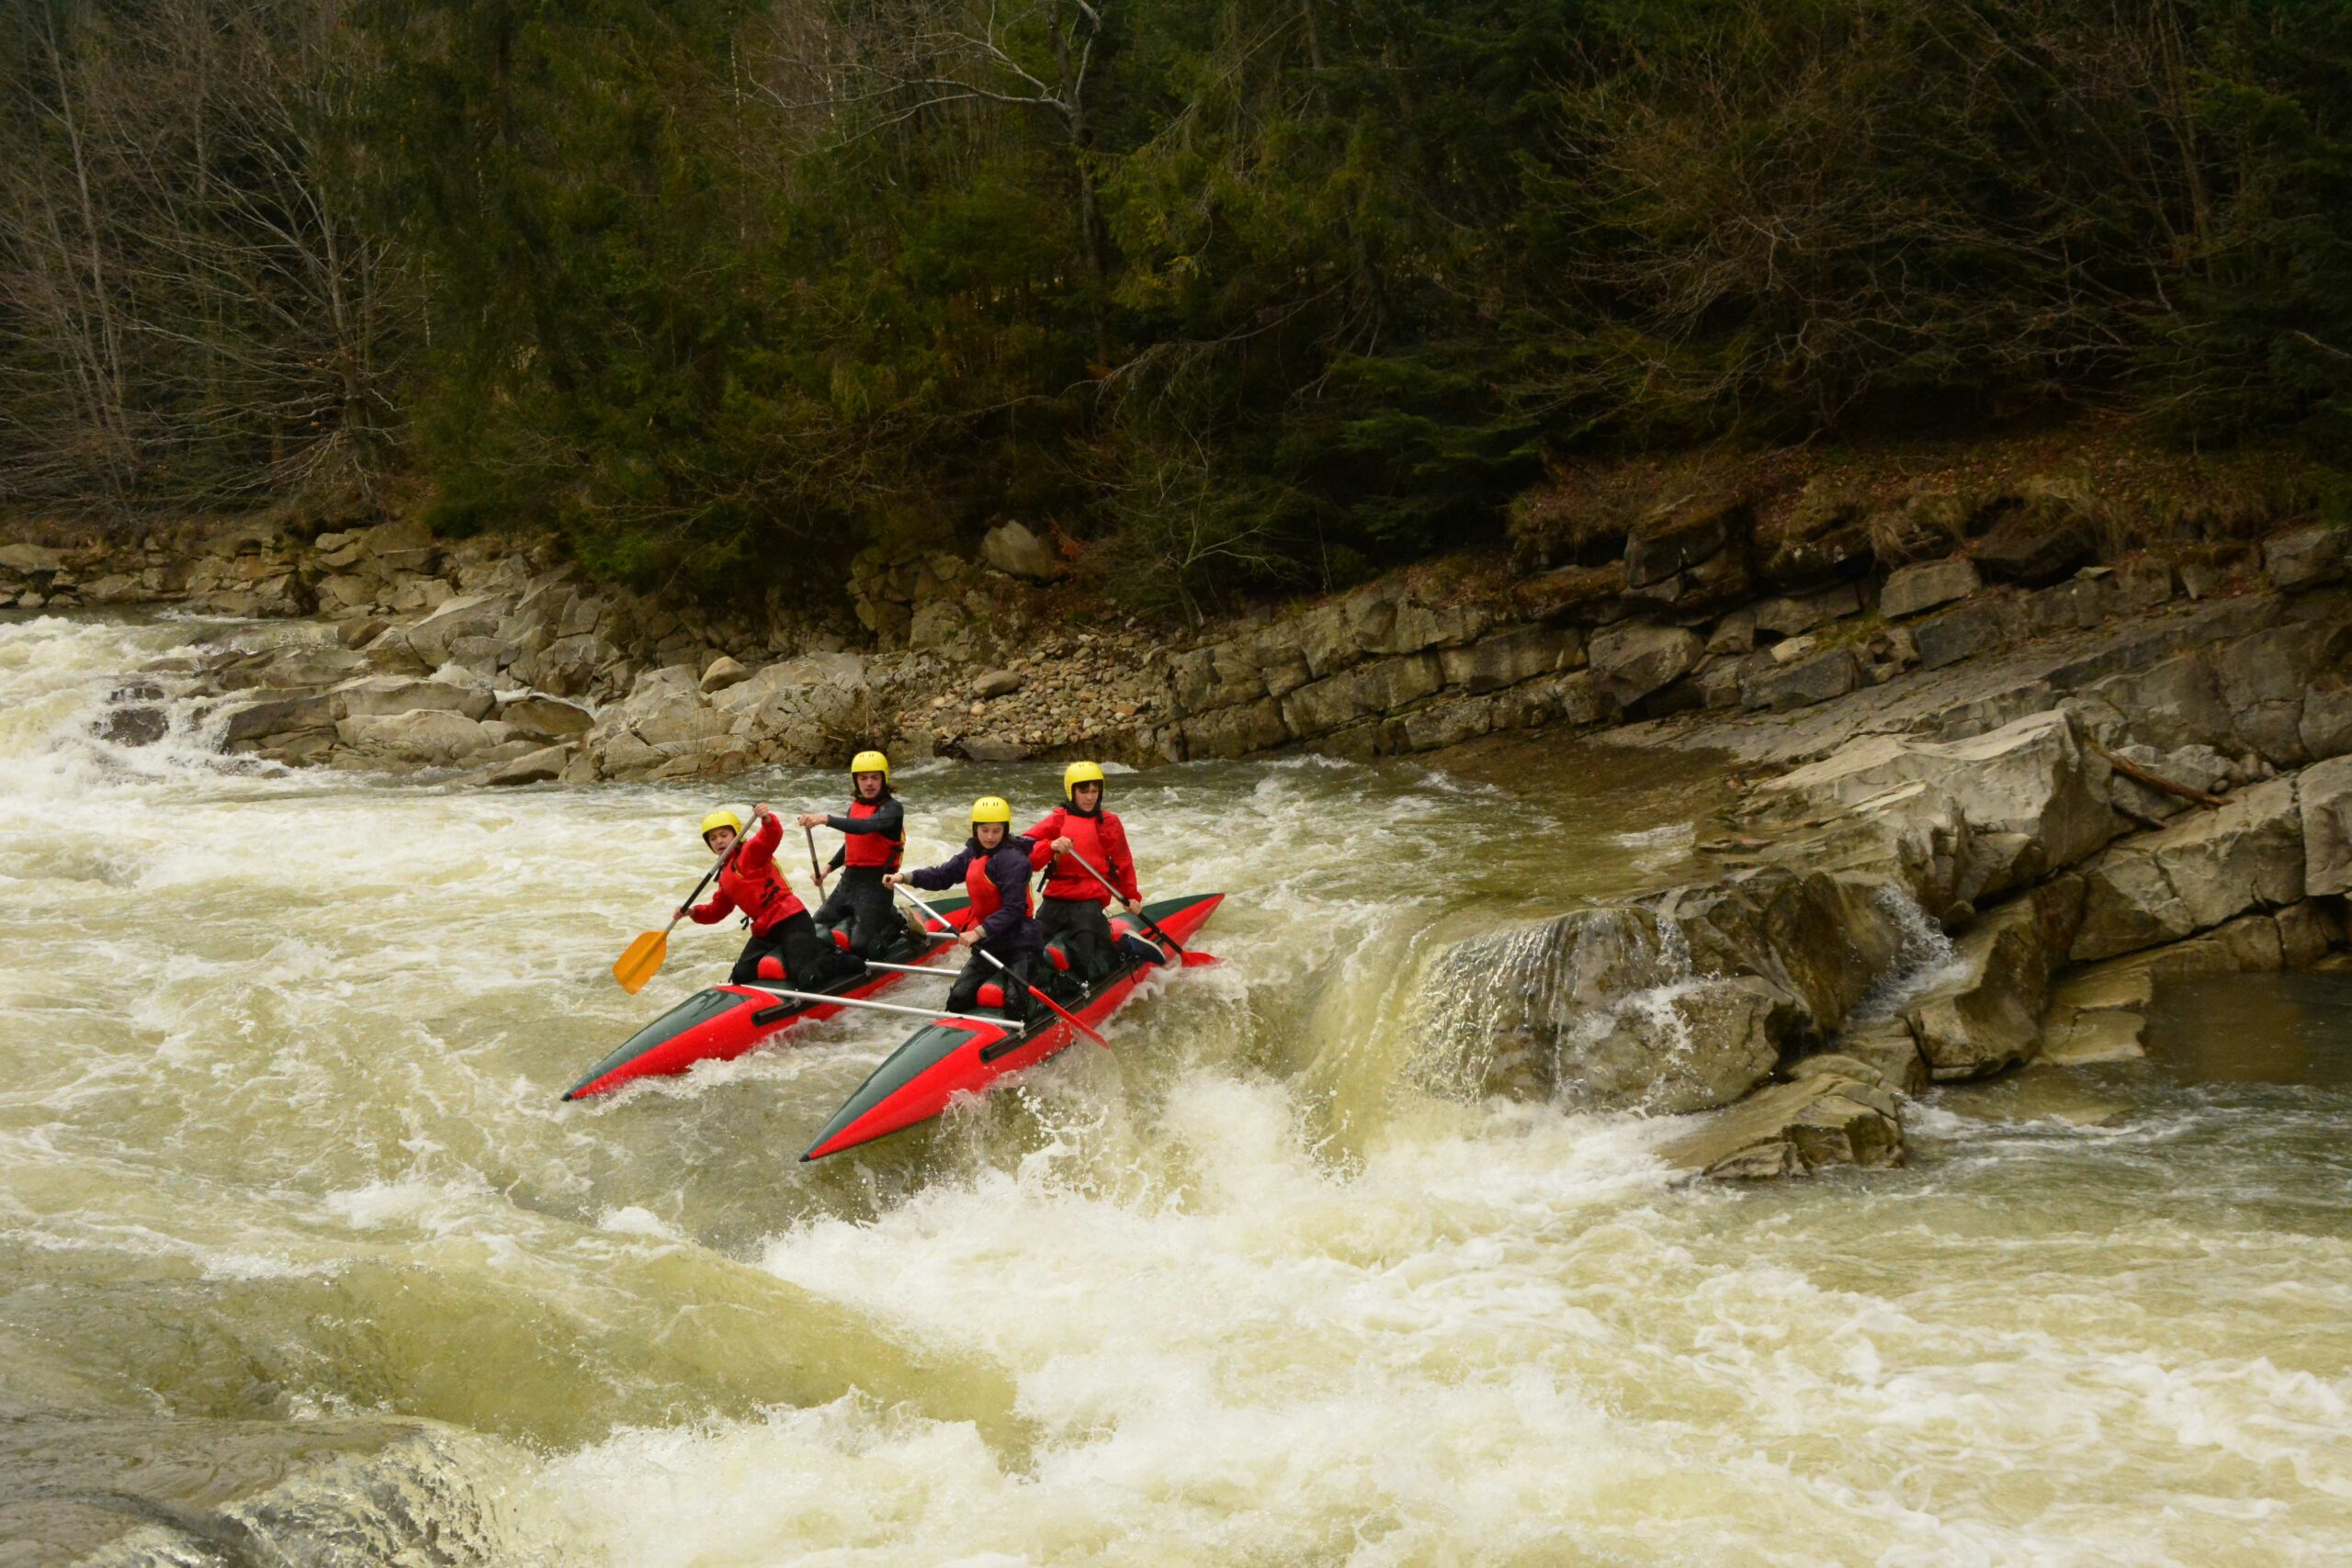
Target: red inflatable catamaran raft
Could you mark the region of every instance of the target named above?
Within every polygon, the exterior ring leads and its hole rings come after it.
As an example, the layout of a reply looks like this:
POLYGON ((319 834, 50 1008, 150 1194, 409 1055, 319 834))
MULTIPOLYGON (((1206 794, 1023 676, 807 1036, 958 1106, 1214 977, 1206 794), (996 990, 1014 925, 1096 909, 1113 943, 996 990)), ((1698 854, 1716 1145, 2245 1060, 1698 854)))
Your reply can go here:
MULTIPOLYGON (((921 1028, 883 1063, 834 1116, 802 1159, 810 1161, 849 1149, 936 1117, 956 1095, 981 1093, 1001 1078, 1045 1060, 1072 1042, 1077 1032, 1068 1021, 1041 1007, 1026 1024, 989 1017, 987 1008, 973 1014, 941 1018, 921 1028)), ((1180 947, 1203 927, 1225 895, 1214 894, 1148 903, 1142 919, 1121 913, 1111 918, 1122 962, 1112 975, 1077 998, 1056 998, 1088 1025, 1097 1025, 1123 1005, 1145 978, 1161 970, 1142 957, 1143 951, 1157 951, 1167 966, 1199 966, 1216 960, 1180 947)), ((1048 960, 1059 966, 1057 950, 1048 947, 1048 960)))
MULTIPOLYGON (((874 969, 823 988, 824 994, 843 998, 843 1002, 810 1001, 778 997, 764 989, 729 985, 701 989, 643 1028, 605 1058, 561 1098, 568 1102, 606 1093, 639 1077, 681 1074, 703 1060, 733 1060, 795 1025, 836 1016, 850 1003, 869 998, 909 976, 894 969, 874 969)), ((926 937, 919 942, 911 930, 881 958, 906 966, 924 964, 954 945, 954 934, 969 922, 967 903, 961 897, 933 901, 941 921, 925 920, 926 937)))

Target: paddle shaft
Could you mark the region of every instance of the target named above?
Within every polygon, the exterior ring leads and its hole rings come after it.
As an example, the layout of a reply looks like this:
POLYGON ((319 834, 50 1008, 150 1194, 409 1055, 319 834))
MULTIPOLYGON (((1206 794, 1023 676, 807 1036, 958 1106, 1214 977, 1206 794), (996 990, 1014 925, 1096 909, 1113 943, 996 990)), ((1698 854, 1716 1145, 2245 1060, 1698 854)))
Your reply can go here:
POLYGON ((718 857, 699 880, 686 900, 675 908, 671 919, 659 932, 647 931, 634 940, 613 967, 614 977, 628 994, 635 995, 660 969, 666 957, 668 937, 710 884, 733 859, 745 836, 740 829, 726 854, 718 857))
MULTIPOLYGON (((1137 909, 1135 917, 1156 940, 1165 942, 1182 956, 1187 952, 1182 945, 1170 937, 1148 917, 1141 913, 1141 901, 1137 899, 1137 909)), ((1125 902, 1125 897, 1104 875, 1073 848, 1068 854, 1110 893, 1115 901, 1125 902)))
POLYGON ((821 891, 825 873, 820 867, 819 859, 813 838, 813 829, 804 827, 804 835, 807 840, 813 878, 818 889, 821 891))
MULTIPOLYGON (((1026 992, 1097 1043, 1107 1047, 1107 1042, 1099 1032, 1056 1002, 1038 987, 1025 980, 1019 980, 1026 992)), ((947 921, 903 883, 895 883, 896 888, 930 919, 945 928, 947 921)), ((1004 962, 975 942, 972 950, 1010 978, 1018 979, 1004 962)))
POLYGON ((739 988, 777 997, 824 1004, 910 1015, 933 1020, 944 1019, 1001 1029, 1004 1021, 961 1014, 943 1013, 934 1010, 847 998, 827 993, 808 992, 763 985, 744 985, 739 988))
POLYGON ((673 913, 672 919, 663 930, 662 935, 665 941, 668 934, 685 916, 686 909, 698 899, 713 880, 732 860, 741 846, 745 834, 740 832, 726 854, 718 858, 710 869, 705 873, 686 899, 673 913))

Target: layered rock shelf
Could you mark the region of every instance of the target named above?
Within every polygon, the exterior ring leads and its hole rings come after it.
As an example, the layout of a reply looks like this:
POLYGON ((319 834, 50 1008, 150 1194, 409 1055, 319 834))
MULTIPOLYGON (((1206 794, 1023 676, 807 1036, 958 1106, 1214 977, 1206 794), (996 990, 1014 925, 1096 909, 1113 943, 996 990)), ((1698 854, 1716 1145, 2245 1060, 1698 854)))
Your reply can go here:
POLYGON ((1617 728, 1637 743, 1702 743, 1771 762, 1824 754, 1862 729, 1973 725, 1955 693, 2017 710, 2211 638, 2270 599, 2335 582, 2346 569, 2340 532, 2288 517, 2216 524, 2214 533, 2100 558, 2095 506, 2041 491, 1963 502, 1950 495, 1912 495, 1871 514, 1817 510, 1766 530, 1735 503, 1674 504, 1629 524, 1599 560, 1508 573, 1494 563, 1441 563, 1327 599, 1169 637, 1111 621, 1072 587, 1060 553, 1017 523, 993 529, 971 558, 907 547, 860 555, 839 601, 811 612, 769 604, 723 613, 597 586, 537 546, 491 538, 440 542, 412 522, 311 534, 293 525, 181 529, 133 542, 0 546, 0 608, 166 604, 224 615, 315 618, 355 660, 222 663, 174 672, 203 690, 264 689, 273 707, 228 721, 228 744, 294 764, 474 769, 498 780, 718 776, 760 762, 821 761, 852 743, 989 761, 1095 755, 1141 764, 1306 749, 1357 758, 1430 752, 1498 731, 1617 728), (491 708, 418 686, 415 719, 334 688, 366 674, 490 689, 491 708), (571 704, 590 725, 534 706, 510 717, 506 704, 527 699, 571 704))
MULTIPOLYGON (((1632 902, 1575 910, 1545 926, 1468 942, 1448 953, 1433 1040, 1458 1057, 1476 1090, 1669 1112, 1704 1111, 1660 1143, 1668 1160, 1715 1176, 1786 1175, 1841 1163, 1885 1164, 1901 1158, 1901 1097, 2049 1060, 2069 1064, 2136 1055, 2153 988, 2167 977, 2312 966, 2346 942, 2345 894, 2352 888, 2352 731, 2339 722, 2352 664, 2352 596, 2330 591, 2253 596, 2163 628, 2164 657, 2115 671, 2096 647, 2066 680, 2033 672, 1996 694, 1970 693, 1898 733, 1856 733, 1809 762, 1755 783, 1712 850, 1717 875, 1632 902)), ((1679 732, 1679 743, 1724 742, 1741 722, 1679 732)))

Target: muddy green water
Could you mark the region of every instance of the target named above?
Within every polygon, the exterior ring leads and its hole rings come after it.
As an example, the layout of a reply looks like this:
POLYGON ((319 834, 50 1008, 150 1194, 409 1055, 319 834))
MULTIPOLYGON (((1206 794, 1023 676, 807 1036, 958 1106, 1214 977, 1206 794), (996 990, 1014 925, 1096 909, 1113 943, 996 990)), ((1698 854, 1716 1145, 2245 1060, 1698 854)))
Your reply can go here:
MULTIPOLYGON (((633 786, 500 794, 232 765, 182 705, 164 743, 126 750, 87 733, 115 675, 195 637, 302 633, 47 618, 0 622, 0 1562, 644 1564, 2317 1563, 2352 1560, 2352 1089, 2342 984, 2307 980, 2166 1023, 2188 1046, 2147 1063, 2038 1074, 1917 1110, 1910 1169, 1740 1190, 1673 1187, 1648 1154, 1661 1123, 1435 1099, 1414 1089, 1416 982, 1434 945, 1690 869, 1707 781, 1601 753, 1502 756, 1477 779, 1316 761, 1193 766, 1114 779, 1151 893, 1228 892, 1204 942, 1229 962, 1161 985, 1118 1019, 1111 1053, 1083 1048, 932 1127, 816 1167, 796 1156, 902 1031, 882 1021, 837 1021, 785 1047, 581 1108, 558 1094, 637 1023, 724 968, 734 933, 683 930, 655 985, 627 998, 605 967, 694 881, 705 789, 633 786), (2215 1071, 2295 1032, 2295 1070, 2215 1071)), ((918 853, 948 846, 960 804, 985 786, 1042 808, 1053 770, 934 764, 908 771, 918 853)), ((833 776, 778 772, 728 792, 796 805, 837 795, 833 776)))

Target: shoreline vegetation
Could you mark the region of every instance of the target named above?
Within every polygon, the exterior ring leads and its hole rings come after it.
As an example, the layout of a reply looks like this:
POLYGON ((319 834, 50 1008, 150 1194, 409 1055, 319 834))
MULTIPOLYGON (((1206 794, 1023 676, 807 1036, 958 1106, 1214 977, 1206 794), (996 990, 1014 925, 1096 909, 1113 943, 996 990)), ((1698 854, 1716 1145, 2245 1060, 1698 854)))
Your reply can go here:
POLYGON ((968 556, 992 528, 1020 523, 1117 614, 1186 619, 1351 588, 1434 552, 1591 550, 1575 515, 1682 487, 1760 498, 1787 453, 1911 440, 2022 439, 2089 422, 2189 459, 2259 453, 2334 503, 2352 358, 2352 28, 2339 7, 2257 0, 2118 8, 2090 0, 1561 0, 1235 9, 1187 0, 930 0, 885 18, 824 0, 571 6, 339 0, 44 0, 0 21, 0 115, 18 156, 0 176, 0 508, 128 534, 194 514, 276 509, 339 527, 414 517, 444 537, 547 538, 593 580, 731 606, 835 598, 859 554, 968 556))

